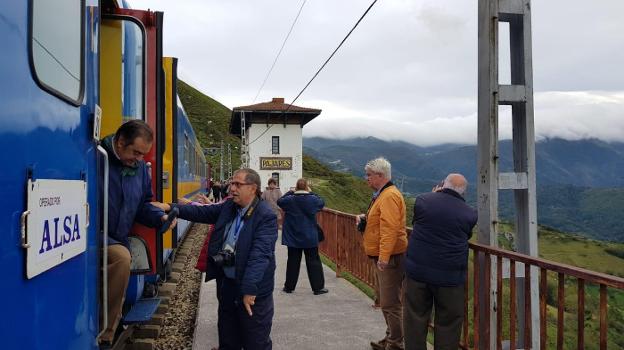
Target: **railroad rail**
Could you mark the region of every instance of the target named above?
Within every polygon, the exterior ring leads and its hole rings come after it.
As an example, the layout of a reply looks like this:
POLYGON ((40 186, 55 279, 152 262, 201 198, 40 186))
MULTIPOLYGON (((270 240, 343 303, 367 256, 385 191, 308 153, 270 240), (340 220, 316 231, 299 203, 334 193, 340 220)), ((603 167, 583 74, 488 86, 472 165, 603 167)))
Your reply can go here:
POLYGON ((162 300, 157 312, 153 315, 151 320, 144 324, 130 325, 120 334, 112 350, 144 350, 178 348, 188 348, 192 346, 194 326, 199 293, 200 277, 201 273, 194 268, 205 237, 209 229, 209 225, 193 224, 188 233, 176 250, 172 266, 172 271, 167 279, 159 285, 158 295, 162 300))

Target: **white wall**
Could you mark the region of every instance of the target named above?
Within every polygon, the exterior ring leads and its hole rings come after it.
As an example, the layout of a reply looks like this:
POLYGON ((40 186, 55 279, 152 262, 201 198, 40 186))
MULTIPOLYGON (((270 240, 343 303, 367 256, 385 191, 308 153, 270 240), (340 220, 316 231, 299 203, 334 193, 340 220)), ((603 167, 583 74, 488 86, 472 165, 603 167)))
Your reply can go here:
POLYGON ((303 176, 302 171, 302 129, 299 124, 294 125, 274 124, 269 124, 270 129, 267 131, 267 124, 252 124, 248 129, 248 138, 249 142, 254 141, 249 146, 249 167, 259 172, 261 179, 263 191, 274 171, 280 174, 279 187, 283 193, 296 186, 296 181, 303 176), (292 170, 260 170, 260 157, 292 157, 292 170), (272 154, 272 136, 279 136, 280 140, 280 154, 272 154), (265 131, 267 132, 260 136, 265 131))

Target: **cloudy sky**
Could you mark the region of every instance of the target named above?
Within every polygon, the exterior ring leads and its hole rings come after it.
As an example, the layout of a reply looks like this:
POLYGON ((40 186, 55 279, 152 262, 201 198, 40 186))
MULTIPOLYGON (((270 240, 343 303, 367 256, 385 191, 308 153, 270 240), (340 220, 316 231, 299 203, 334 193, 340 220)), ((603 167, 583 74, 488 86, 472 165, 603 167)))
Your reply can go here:
MULTIPOLYGON (((358 136, 373 136, 388 140, 401 140, 420 145, 447 143, 477 143, 477 0, 379 0, 342 48, 295 104, 324 110, 319 117, 304 128, 304 135, 343 138, 358 136)), ((609 141, 624 141, 624 0, 532 0, 535 119, 537 138, 560 137, 571 139, 594 137, 609 141)), ((289 29, 304 0, 130 0, 134 8, 164 11, 164 50, 166 55, 179 57, 179 73, 182 79, 229 107, 251 104, 289 29)), ((290 102, 304 86, 373 0, 307 0, 289 39, 270 77, 255 103, 266 101, 279 96, 290 102)), ((509 110, 501 108, 500 138, 511 138, 509 110)), ((501 83, 509 82, 508 71, 501 69, 501 83)), ((502 41, 501 48, 509 47, 502 41)))

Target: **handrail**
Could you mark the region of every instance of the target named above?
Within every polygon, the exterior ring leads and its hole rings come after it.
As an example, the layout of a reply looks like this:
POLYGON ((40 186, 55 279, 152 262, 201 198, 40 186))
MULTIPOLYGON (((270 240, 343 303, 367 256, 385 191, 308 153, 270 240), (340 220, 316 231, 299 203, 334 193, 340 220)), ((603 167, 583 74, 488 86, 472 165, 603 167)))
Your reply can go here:
POLYGON ((506 250, 473 242, 469 242, 469 247, 475 250, 481 251, 489 254, 494 255, 535 266, 559 273, 563 273, 569 276, 583 279, 589 283, 603 284, 607 286, 620 289, 624 289, 624 278, 622 278, 582 268, 555 262, 538 257, 534 257, 511 251, 506 250))
POLYGON ((103 192, 103 266, 103 282, 102 299, 103 321, 104 328, 97 336, 98 340, 108 327, 108 267, 107 269, 108 262, 108 208, 109 186, 109 163, 108 154, 102 146, 98 144, 97 149, 104 157, 103 192))

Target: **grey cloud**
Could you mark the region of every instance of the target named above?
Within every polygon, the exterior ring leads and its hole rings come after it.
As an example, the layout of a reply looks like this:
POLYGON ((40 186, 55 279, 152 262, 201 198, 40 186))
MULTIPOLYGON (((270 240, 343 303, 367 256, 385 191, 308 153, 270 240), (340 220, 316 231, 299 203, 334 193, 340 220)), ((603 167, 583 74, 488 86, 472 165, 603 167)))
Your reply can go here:
MULTIPOLYGON (((324 109, 323 114, 303 130, 307 136, 328 134, 337 137, 372 135, 388 139, 398 139, 421 144, 444 142, 476 143, 477 51, 477 2, 450 0, 394 0, 378 2, 353 35, 296 104, 324 109)), ((624 2, 617 0, 533 0, 532 5, 536 136, 541 137, 596 137, 608 140, 624 140, 621 93, 624 89, 624 24, 621 20, 624 2)), ((264 0, 260 1, 186 1, 182 4, 168 1, 131 1, 135 7, 165 10, 165 54, 180 57, 180 68, 195 86, 230 107, 251 103, 301 3, 297 1, 264 0)), ((276 96, 293 99, 370 3, 364 0, 309 0, 274 71, 258 101, 264 101, 276 96)), ((507 137, 510 132, 509 119, 504 113, 501 118, 501 137, 507 137)))

